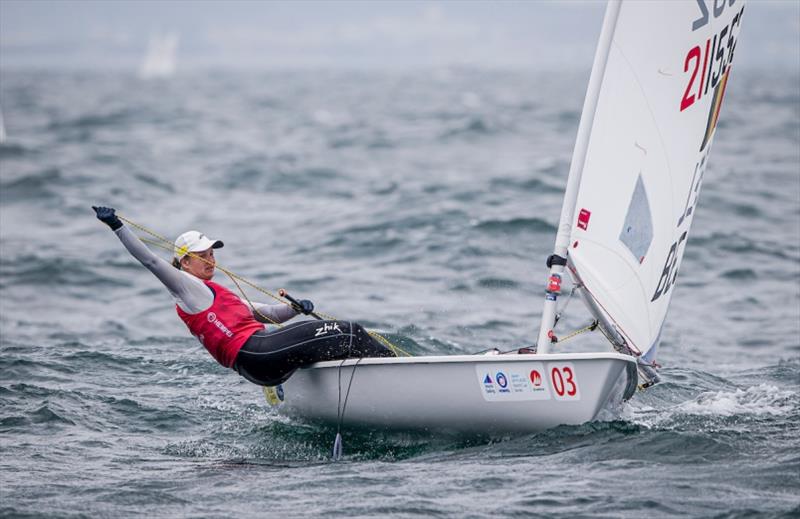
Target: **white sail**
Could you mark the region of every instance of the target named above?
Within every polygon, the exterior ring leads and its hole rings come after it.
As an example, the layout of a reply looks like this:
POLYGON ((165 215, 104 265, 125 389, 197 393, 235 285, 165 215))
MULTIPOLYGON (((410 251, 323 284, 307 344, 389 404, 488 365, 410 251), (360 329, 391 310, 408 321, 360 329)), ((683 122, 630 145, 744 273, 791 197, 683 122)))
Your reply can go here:
POLYGON ((163 78, 172 76, 176 68, 176 56, 178 44, 178 35, 173 33, 150 37, 148 44, 148 48, 139 70, 139 77, 143 79, 163 78))
POLYGON ((592 310, 614 328, 631 347, 644 353, 646 359, 653 360, 687 241, 740 28, 744 5, 743 0, 683 0, 650 2, 625 1, 608 7, 616 15, 596 103, 585 146, 585 157, 569 226, 568 257, 571 270, 585 286, 592 310))
POLYGON ((579 127, 556 243, 536 356, 522 351, 505 355, 390 358, 321 362, 297 371, 285 385, 265 391, 269 402, 290 414, 342 424, 466 432, 527 432, 562 424, 574 424, 599 418, 601 412, 631 397, 640 380, 643 388, 655 381, 655 373, 646 363, 652 361, 691 224, 741 22, 743 0, 625 1, 611 0, 606 14, 579 127), (565 265, 577 278, 590 308, 614 343, 644 352, 642 364, 623 347, 621 353, 547 353, 565 265))
POLYGON ((5 142, 6 138, 6 133, 2 112, 1 108, 0 110, 0 143, 1 143, 5 142))

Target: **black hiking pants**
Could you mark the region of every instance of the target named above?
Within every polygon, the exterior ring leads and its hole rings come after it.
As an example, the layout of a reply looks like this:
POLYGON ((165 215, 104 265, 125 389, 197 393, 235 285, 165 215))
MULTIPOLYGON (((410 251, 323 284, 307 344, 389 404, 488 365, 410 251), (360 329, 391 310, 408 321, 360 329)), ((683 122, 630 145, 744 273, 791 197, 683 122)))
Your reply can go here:
POLYGON ((255 332, 245 343, 237 355, 233 368, 246 379, 258 385, 274 386, 286 381, 296 369, 321 361, 366 357, 395 357, 394 352, 370 336, 360 324, 345 321, 331 320, 321 321, 317 320, 294 323, 274 331, 255 332))

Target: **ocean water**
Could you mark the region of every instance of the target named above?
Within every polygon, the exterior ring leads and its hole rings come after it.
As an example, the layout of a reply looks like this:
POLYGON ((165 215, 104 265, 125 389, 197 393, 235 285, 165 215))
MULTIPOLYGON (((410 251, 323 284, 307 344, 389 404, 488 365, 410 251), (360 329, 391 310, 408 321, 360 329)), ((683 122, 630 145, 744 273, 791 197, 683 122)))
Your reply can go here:
MULTIPOLYGON (((329 460, 335 429, 283 417, 268 408, 259 389, 213 362, 176 316, 164 287, 132 259, 89 207, 100 203, 171 239, 192 227, 225 241, 218 262, 273 292, 282 287, 313 300, 321 311, 380 330, 414 354, 466 353, 531 344, 537 334, 547 254, 551 251, 588 71, 527 73, 456 69, 396 73, 339 71, 186 74, 147 83, 127 74, 2 71, 0 105, 8 136, 0 151, 0 517, 446 516, 655 517, 798 517, 800 507, 800 77, 735 69, 728 87, 723 112, 660 349, 663 383, 637 395, 616 418, 522 436, 486 439, 375 431, 344 431, 344 461, 329 460)), ((565 319, 565 330, 587 322, 576 301, 565 319)))

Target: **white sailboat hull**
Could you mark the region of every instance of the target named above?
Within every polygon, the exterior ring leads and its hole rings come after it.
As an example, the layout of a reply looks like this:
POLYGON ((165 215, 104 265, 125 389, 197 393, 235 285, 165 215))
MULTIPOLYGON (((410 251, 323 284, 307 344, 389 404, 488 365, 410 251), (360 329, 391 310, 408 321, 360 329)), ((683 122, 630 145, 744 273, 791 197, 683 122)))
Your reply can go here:
POLYGON ((521 433, 541 430, 564 424, 579 424, 594 420, 602 410, 615 408, 634 393, 637 381, 636 361, 631 357, 614 353, 576 353, 539 355, 445 356, 354 359, 318 363, 296 372, 282 387, 279 409, 286 414, 313 420, 335 423, 339 418, 337 409, 344 409, 343 425, 387 429, 466 433, 521 433))

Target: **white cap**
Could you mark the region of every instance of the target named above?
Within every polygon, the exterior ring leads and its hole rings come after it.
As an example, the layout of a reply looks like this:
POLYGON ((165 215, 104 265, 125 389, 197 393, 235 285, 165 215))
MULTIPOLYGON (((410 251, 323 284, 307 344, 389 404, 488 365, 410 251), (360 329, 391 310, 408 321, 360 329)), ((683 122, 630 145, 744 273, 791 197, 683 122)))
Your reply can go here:
POLYGON ((192 230, 182 234, 176 239, 174 244, 175 252, 175 258, 180 260, 190 252, 201 252, 211 248, 220 248, 224 245, 222 241, 210 239, 200 232, 192 230))

